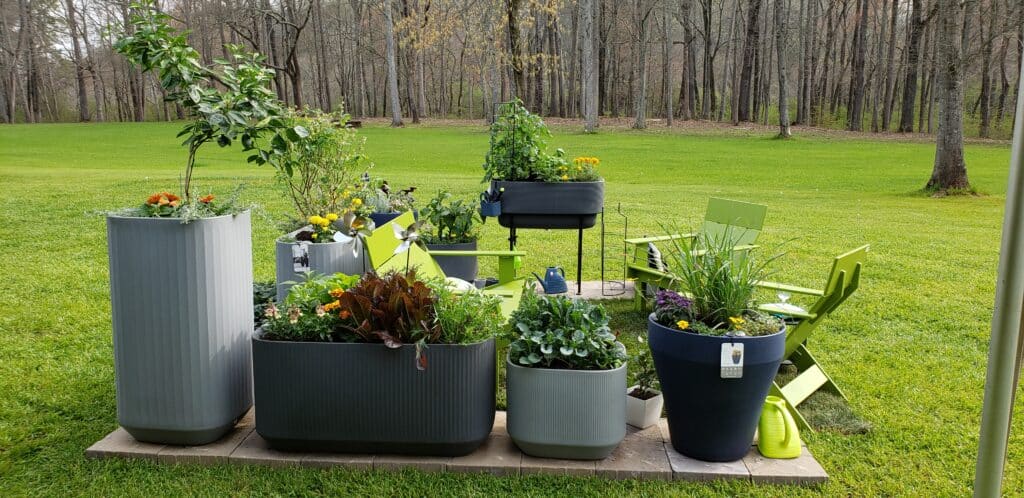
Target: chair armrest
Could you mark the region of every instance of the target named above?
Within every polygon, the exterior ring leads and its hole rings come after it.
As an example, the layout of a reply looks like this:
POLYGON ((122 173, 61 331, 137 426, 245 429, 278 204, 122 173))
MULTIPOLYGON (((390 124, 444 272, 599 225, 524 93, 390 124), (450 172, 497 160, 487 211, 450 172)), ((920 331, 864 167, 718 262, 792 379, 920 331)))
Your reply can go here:
POLYGON ((779 308, 770 304, 758 306, 758 310, 772 314, 782 315, 789 317, 803 319, 812 319, 817 317, 817 315, 813 313, 801 312, 779 308))
POLYGON ((755 284, 761 288, 781 291, 799 294, 815 296, 821 297, 824 296, 824 291, 796 286, 774 282, 760 281, 755 284))
POLYGON ((685 234, 677 234, 658 236, 630 239, 626 239, 624 243, 631 245, 638 245, 656 242, 667 241, 679 239, 685 239, 694 238, 698 235, 694 233, 687 233, 685 234))
MULTIPOLYGON (((761 247, 758 245, 751 245, 738 245, 732 247, 732 251, 747 251, 761 247)), ((700 250, 691 251, 690 254, 697 256, 701 256, 709 252, 705 248, 700 250)))

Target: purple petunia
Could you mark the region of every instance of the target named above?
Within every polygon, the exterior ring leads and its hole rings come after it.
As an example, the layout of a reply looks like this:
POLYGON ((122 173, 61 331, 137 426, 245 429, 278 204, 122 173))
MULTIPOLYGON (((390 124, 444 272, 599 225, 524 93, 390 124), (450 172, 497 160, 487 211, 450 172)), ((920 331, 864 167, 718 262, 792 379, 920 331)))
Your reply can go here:
POLYGON ((666 308, 689 309, 693 301, 678 293, 673 291, 663 289, 658 291, 656 295, 655 302, 656 307, 662 309, 666 308))

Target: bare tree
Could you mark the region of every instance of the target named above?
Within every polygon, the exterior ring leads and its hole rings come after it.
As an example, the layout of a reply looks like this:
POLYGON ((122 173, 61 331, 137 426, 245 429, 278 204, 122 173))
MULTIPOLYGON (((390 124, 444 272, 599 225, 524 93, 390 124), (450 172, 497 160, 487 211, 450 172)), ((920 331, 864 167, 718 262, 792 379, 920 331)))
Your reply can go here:
POLYGON ((654 3, 650 0, 635 0, 634 16, 635 42, 635 56, 633 64, 634 69, 631 83, 633 87, 634 119, 633 128, 640 129, 646 128, 647 90, 648 86, 647 61, 648 56, 647 51, 650 28, 650 17, 654 8, 654 3))
POLYGON ((943 193, 953 190, 966 190, 970 188, 963 152, 963 112, 964 90, 963 85, 965 52, 969 38, 968 24, 963 22, 965 10, 968 16, 976 4, 973 0, 966 0, 962 8, 959 0, 937 0, 938 11, 937 42, 942 62, 939 66, 937 76, 937 96, 939 107, 938 132, 936 138, 936 152, 932 175, 926 186, 927 189, 943 193))
POLYGON ((594 0, 581 0, 580 5, 581 16, 580 29, 580 36, 582 40, 582 62, 583 66, 582 73, 582 105, 585 122, 584 127, 585 132, 591 133, 596 131, 598 125, 597 121, 598 107, 598 87, 597 60, 596 38, 594 28, 599 21, 597 17, 597 7, 594 0))
POLYGON ((403 126, 401 114, 401 109, 399 101, 397 71, 395 41, 392 8, 392 0, 384 0, 386 50, 388 97, 392 119, 391 126, 396 127, 403 126))
POLYGON ((775 41, 777 50, 778 64, 779 108, 779 136, 782 138, 791 138, 791 133, 788 106, 787 81, 786 74, 787 66, 785 44, 787 29, 787 18, 782 0, 775 0, 775 6, 774 10, 775 20, 775 41))

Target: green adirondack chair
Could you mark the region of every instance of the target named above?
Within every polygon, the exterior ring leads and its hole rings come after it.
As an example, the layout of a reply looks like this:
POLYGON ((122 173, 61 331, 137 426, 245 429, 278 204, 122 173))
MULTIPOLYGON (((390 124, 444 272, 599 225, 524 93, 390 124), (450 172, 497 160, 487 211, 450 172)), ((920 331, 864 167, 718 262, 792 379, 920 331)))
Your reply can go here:
POLYGON ((371 267, 377 272, 398 271, 405 271, 406 267, 416 267, 419 277, 428 278, 447 278, 432 256, 477 256, 498 258, 498 283, 481 290, 486 294, 496 295, 502 298, 502 314, 507 318, 518 306, 525 288, 525 279, 516 278, 516 258, 526 255, 521 251, 428 251, 414 243, 407 251, 396 255, 394 251, 402 242, 395 237, 391 222, 396 223, 403 228, 412 224, 415 219, 411 212, 407 212, 383 226, 375 228, 374 232, 364 241, 371 267))
POLYGON ((831 378, 820 366, 807 347, 807 340, 824 319, 834 311, 857 290, 863 265, 870 247, 866 245, 835 257, 824 289, 818 290, 772 282, 759 282, 759 288, 775 291, 817 297, 816 301, 803 312, 796 312, 789 308, 771 304, 761 306, 759 310, 786 317, 795 322, 788 325, 784 358, 792 362, 799 372, 797 376, 782 387, 773 382, 770 394, 784 398, 790 410, 801 430, 813 430, 797 408, 802 402, 819 389, 827 390, 846 399, 843 393, 831 378))
POLYGON ((710 198, 704 220, 700 233, 688 233, 629 239, 625 240, 627 253, 632 253, 633 257, 626 265, 626 277, 634 280, 636 290, 634 294, 636 309, 643 310, 646 306, 644 286, 649 285, 657 287, 681 290, 666 272, 652 267, 649 260, 648 245, 680 240, 693 241, 705 234, 714 237, 731 237, 735 251, 746 251, 756 247, 755 242, 762 230, 767 207, 763 205, 718 198, 710 198))

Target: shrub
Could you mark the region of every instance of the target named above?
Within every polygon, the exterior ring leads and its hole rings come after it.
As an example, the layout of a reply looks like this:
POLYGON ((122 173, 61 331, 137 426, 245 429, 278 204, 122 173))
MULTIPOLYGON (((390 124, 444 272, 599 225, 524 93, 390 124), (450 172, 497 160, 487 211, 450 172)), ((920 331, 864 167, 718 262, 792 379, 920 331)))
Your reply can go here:
POLYGON ((540 296, 529 290, 524 296, 519 308, 510 318, 512 326, 509 353, 512 362, 519 365, 531 367, 583 370, 601 370, 619 368, 626 360, 626 349, 609 329, 609 318, 603 306, 561 296, 540 296))
POLYGON ((452 199, 452 194, 441 189, 420 212, 420 219, 426 221, 428 227, 424 231, 424 242, 432 244, 451 244, 471 242, 477 240, 480 221, 478 214, 478 207, 475 203, 459 199, 452 199))

